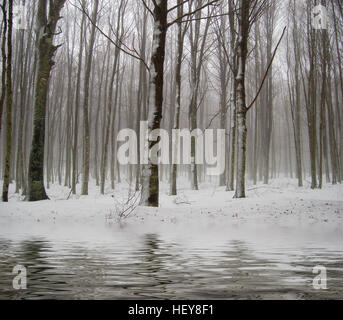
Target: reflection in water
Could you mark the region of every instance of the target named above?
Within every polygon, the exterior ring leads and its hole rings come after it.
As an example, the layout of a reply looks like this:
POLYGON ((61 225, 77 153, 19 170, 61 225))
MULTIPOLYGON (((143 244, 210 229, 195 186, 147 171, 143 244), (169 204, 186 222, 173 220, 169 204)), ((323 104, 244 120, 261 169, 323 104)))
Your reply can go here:
POLYGON ((134 243, 121 240, 95 243, 64 241, 51 241, 41 238, 34 238, 23 241, 12 241, 0 238, 0 299, 217 299, 308 299, 324 299, 328 298, 343 299, 343 251, 333 251, 309 246, 300 247, 264 248, 256 249, 250 242, 231 240, 224 244, 203 248, 199 245, 189 246, 177 241, 163 238, 157 234, 146 234, 134 243), (12 268, 18 264, 26 266, 28 270, 28 289, 24 291, 16 291, 12 289, 12 268), (328 269, 328 290, 318 291, 312 288, 312 268, 323 263, 328 269))

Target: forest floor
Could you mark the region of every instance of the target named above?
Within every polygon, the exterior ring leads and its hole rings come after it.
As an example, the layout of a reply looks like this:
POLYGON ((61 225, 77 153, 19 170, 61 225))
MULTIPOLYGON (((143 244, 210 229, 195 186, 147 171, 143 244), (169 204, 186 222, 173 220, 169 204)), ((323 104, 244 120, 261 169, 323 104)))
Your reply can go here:
MULTIPOLYGON (((18 195, 11 192, 9 203, 0 203, 0 234, 15 232, 29 232, 40 226, 52 226, 60 225, 72 227, 76 225, 110 225, 114 224, 139 226, 146 231, 160 229, 173 230, 180 226, 189 230, 193 228, 210 230, 211 227, 236 230, 243 226, 255 230, 259 230, 273 226, 299 230, 308 229, 312 231, 341 233, 343 229, 343 185, 336 185, 326 184, 322 190, 311 190, 307 181, 302 188, 297 187, 297 181, 293 179, 272 179, 269 185, 247 185, 247 199, 233 199, 234 192, 226 192, 224 187, 214 187, 206 183, 200 184, 200 191, 192 191, 188 189, 188 184, 184 183, 187 187, 179 188, 178 196, 172 197, 168 195, 168 184, 162 184, 160 198, 160 208, 137 207, 132 213, 126 202, 128 198, 129 187, 127 183, 118 184, 114 193, 108 185, 104 196, 99 195, 99 188, 92 183, 89 196, 70 195, 70 190, 56 184, 51 186, 47 191, 52 200, 30 203, 25 201, 18 195), (130 214, 125 218, 119 218, 120 212, 125 210, 124 215, 130 214)), ((131 203, 135 201, 133 196, 131 203)))
POLYGON ((90 196, 70 195, 70 189, 54 185, 47 191, 52 200, 32 203, 25 202, 21 197, 11 192, 9 203, 0 203, 0 287, 9 288, 4 294, 5 298, 53 298, 114 299, 129 298, 208 299, 343 299, 343 196, 343 185, 326 184, 322 190, 311 190, 307 181, 304 187, 298 189, 296 180, 286 179, 271 180, 269 185, 247 185, 247 199, 233 199, 234 192, 226 192, 224 188, 202 183, 198 192, 189 190, 187 181, 180 181, 179 195, 175 197, 168 196, 168 184, 161 184, 161 208, 138 207, 126 218, 119 218, 120 211, 127 209, 125 216, 131 211, 125 203, 128 198, 128 185, 124 183, 117 185, 114 193, 107 187, 105 196, 99 195, 99 188, 91 183, 90 196), (10 267, 19 263, 30 267, 30 287, 21 296, 10 288, 10 267), (314 290, 313 283, 315 266, 326 266, 329 276, 327 290, 314 290))

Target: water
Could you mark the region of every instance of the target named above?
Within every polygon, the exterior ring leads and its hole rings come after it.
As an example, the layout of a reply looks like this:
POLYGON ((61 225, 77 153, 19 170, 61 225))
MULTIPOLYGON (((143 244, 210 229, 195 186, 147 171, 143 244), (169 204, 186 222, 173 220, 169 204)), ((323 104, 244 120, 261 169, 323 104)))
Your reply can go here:
POLYGON ((218 241, 209 242, 208 238, 204 240, 201 234, 189 236, 164 235, 158 232, 154 233, 131 234, 125 230, 110 228, 107 232, 112 236, 105 239, 82 240, 63 238, 52 239, 47 236, 28 236, 16 239, 0 237, 0 299, 343 299, 343 250, 338 246, 320 246, 318 241, 301 241, 301 243, 289 241, 254 241, 242 238, 224 237, 218 241), (18 264, 26 266, 28 271, 27 290, 17 291, 12 288, 12 268, 18 264), (312 272, 315 265, 324 265, 327 269, 327 290, 314 290, 312 283, 315 276, 312 272))

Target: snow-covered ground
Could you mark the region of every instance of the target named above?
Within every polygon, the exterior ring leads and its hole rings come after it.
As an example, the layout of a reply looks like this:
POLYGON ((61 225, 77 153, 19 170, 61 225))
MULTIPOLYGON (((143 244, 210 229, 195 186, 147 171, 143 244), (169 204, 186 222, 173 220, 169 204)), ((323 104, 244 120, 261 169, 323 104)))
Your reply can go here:
POLYGON ((139 207, 125 219, 118 220, 118 215, 128 197, 129 188, 127 183, 118 184, 113 193, 108 186, 106 195, 100 196, 98 187, 92 183, 89 196, 71 196, 66 200, 70 194, 70 190, 55 184, 48 191, 51 200, 31 203, 23 201, 19 196, 11 192, 9 203, 0 203, 0 234, 11 234, 30 233, 42 230, 54 230, 58 227, 71 228, 73 234, 75 226, 84 227, 97 225, 120 224, 135 226, 142 230, 179 230, 204 229, 208 231, 213 227, 217 233, 218 228, 234 230, 247 229, 257 230, 266 229, 273 233, 273 227, 277 226, 291 230, 305 230, 309 229, 314 232, 342 234, 343 228, 343 185, 336 185, 326 184, 322 190, 311 190, 308 184, 301 188, 297 187, 297 181, 289 179, 272 180, 269 185, 258 184, 257 186, 247 185, 247 199, 233 199, 233 192, 226 192, 224 187, 214 187, 209 184, 202 184, 199 191, 190 191, 186 182, 182 184, 188 187, 179 188, 179 194, 175 197, 168 196, 168 184, 162 184, 161 191, 160 208, 153 208, 139 207))

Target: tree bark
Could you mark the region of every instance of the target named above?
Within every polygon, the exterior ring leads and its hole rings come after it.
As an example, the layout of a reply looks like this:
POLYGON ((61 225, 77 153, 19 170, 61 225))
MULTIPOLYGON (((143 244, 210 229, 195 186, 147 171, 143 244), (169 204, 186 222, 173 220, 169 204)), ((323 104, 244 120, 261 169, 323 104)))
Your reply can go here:
POLYGON ((51 70, 54 64, 53 58, 58 46, 53 45, 54 36, 56 32, 56 27, 57 23, 60 18, 60 12, 66 0, 60 0, 50 1, 49 12, 47 16, 47 0, 40 0, 38 5, 37 20, 37 38, 38 60, 38 69, 36 81, 35 103, 34 120, 34 128, 32 146, 30 158, 28 183, 29 187, 28 201, 36 201, 48 199, 44 185, 44 166, 45 118, 48 88, 51 70))
MULTIPOLYGON (((149 108, 148 127, 150 132, 156 129, 159 129, 162 117, 164 73, 165 47, 167 28, 167 0, 163 1, 154 1, 154 31, 152 47, 152 54, 150 74, 149 103, 149 108)), ((159 171, 155 159, 151 159, 150 154, 148 158, 148 164, 143 165, 141 199, 140 204, 145 206, 158 207, 159 203, 159 171)), ((148 151, 150 151, 158 142, 153 139, 149 139, 148 151)))
POLYGON ((5 100, 6 92, 6 75, 7 73, 6 68, 7 58, 6 53, 7 25, 7 12, 6 8, 7 4, 7 0, 4 0, 2 6, 1 6, 3 17, 3 30, 1 47, 2 61, 2 78, 1 87, 2 89, 0 97, 0 133, 1 135, 2 123, 3 109, 5 100))
POLYGON ((89 118, 89 104, 90 78, 92 65, 94 44, 95 43, 96 27, 95 25, 97 20, 99 0, 94 0, 94 4, 93 8, 92 19, 91 35, 87 54, 85 72, 84 92, 83 113, 83 129, 84 133, 83 150, 83 165, 82 188, 81 195, 88 195, 89 174, 90 168, 90 132, 89 125, 90 127, 89 118))
POLYGON ((11 137, 12 129, 12 39, 13 17, 13 1, 9 1, 8 16, 8 21, 7 44, 7 51, 6 84, 6 150, 5 161, 4 176, 2 198, 3 202, 8 202, 8 191, 10 182, 11 166, 12 141, 11 137))
POLYGON ((247 112, 245 90, 245 76, 249 30, 249 22, 250 0, 241 0, 240 5, 241 15, 240 13, 239 22, 240 25, 239 30, 238 59, 238 71, 236 80, 237 82, 237 172, 236 183, 235 198, 245 198, 245 181, 246 159, 246 147, 247 135, 246 116, 247 112))
MULTIPOLYGON (((174 122, 173 129, 176 130, 180 128, 180 122, 181 100, 181 73, 182 63, 184 44, 184 40, 186 29, 185 27, 183 30, 181 21, 179 21, 177 25, 178 29, 177 52, 177 60, 175 69, 176 93, 176 105, 174 115, 174 122)), ((171 166, 171 187, 170 194, 173 196, 177 195, 177 177, 178 165, 173 163, 171 166)), ((182 17, 183 13, 183 7, 182 0, 178 0, 177 4, 178 6, 178 18, 182 17)), ((176 156, 179 151, 176 143, 173 147, 173 152, 176 158, 176 156)))
MULTIPOLYGON (((79 122, 80 96, 81 76, 83 56, 84 28, 85 19, 85 15, 83 12, 80 30, 80 43, 79 52, 78 67, 76 85, 75 93, 74 122, 73 142, 72 161, 72 192, 75 196, 76 192, 76 185, 78 182, 78 144, 79 122)), ((82 5, 85 6, 85 0, 83 0, 82 5)))

